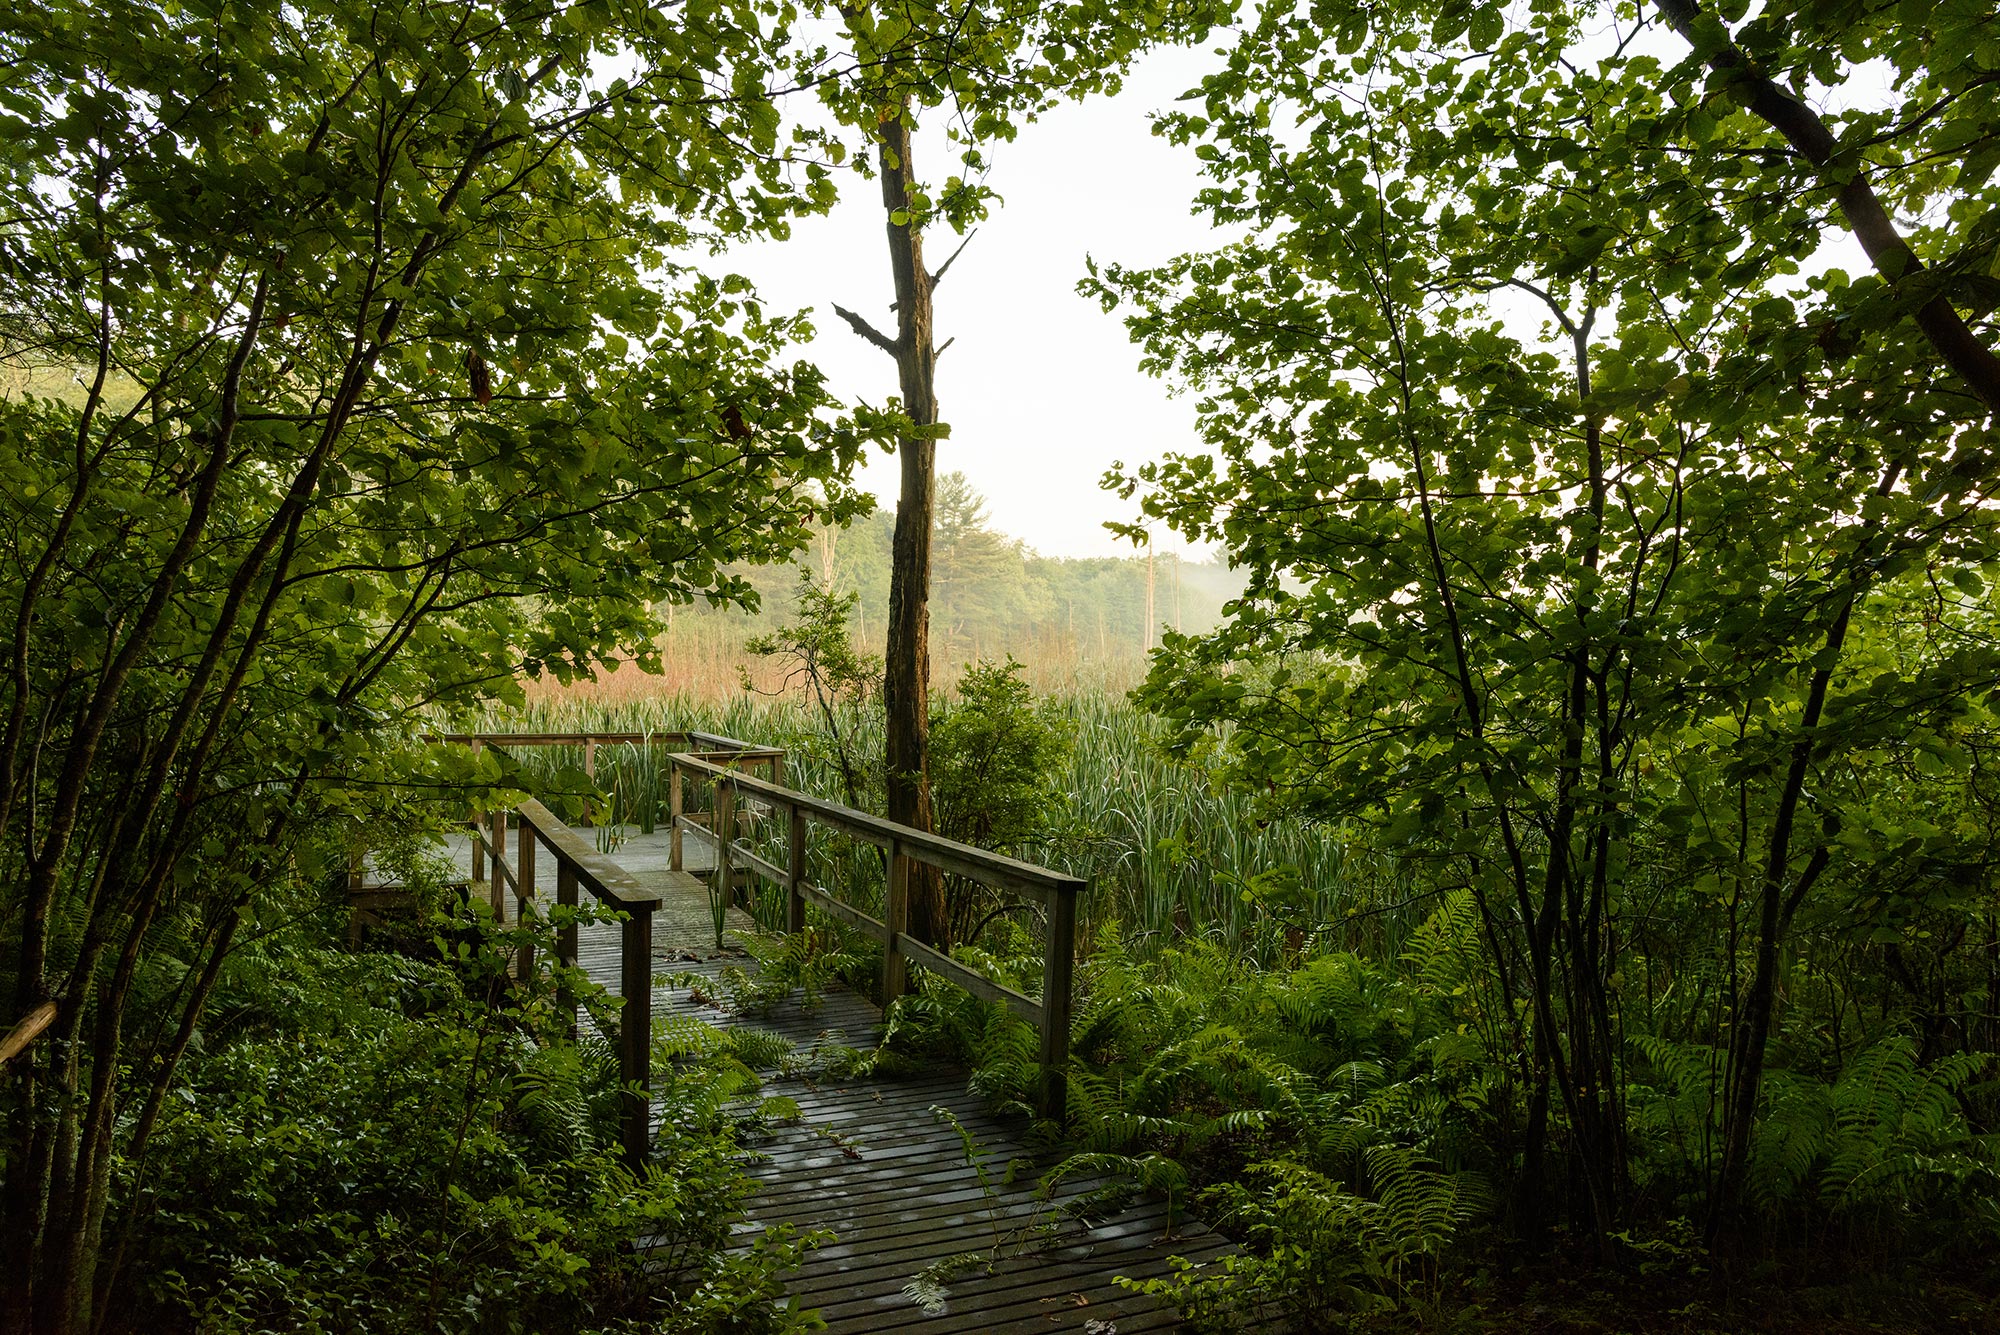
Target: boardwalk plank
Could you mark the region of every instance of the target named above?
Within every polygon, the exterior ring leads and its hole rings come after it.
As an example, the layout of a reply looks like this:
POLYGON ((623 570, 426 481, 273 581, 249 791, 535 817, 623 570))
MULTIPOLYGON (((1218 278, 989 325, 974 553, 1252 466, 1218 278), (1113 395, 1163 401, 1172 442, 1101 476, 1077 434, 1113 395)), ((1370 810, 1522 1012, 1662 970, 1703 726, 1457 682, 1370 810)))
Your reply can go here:
MULTIPOLYGON (((1233 1249, 1225 1240, 1148 1199, 1074 1220, 1063 1211, 1102 1184, 1095 1180, 1064 1182, 1053 1201, 1040 1198, 1034 1166, 1042 1162, 1022 1139, 1026 1123, 994 1116, 959 1071, 912 1079, 806 1078, 771 1072, 763 1094, 793 1099, 801 1115, 746 1145, 754 1188, 731 1244, 746 1248, 771 1225, 830 1228, 835 1236, 786 1278, 791 1294, 822 1312, 831 1335, 1080 1332, 1089 1321, 1113 1322, 1120 1335, 1174 1329, 1178 1316, 1160 1301, 1119 1288, 1115 1278, 1170 1275, 1170 1256, 1215 1260, 1233 1249), (996 1231, 1002 1242, 992 1266, 947 1284, 946 1311, 929 1315, 902 1292, 918 1272, 949 1257, 994 1250, 996 1231), (945 1108, 976 1141, 988 1181, 967 1163, 962 1137, 931 1108, 945 1108)), ((639 883, 664 895, 655 916, 654 1019, 774 1033, 807 1053, 838 1044, 872 1048, 880 1032, 881 1014, 863 998, 833 987, 812 1012, 790 1002, 745 1016, 726 1010, 721 975, 731 967, 754 970, 755 962, 740 952, 717 951, 706 889, 696 877, 666 874, 666 832, 628 838, 611 854, 639 883), (663 984, 674 975, 693 976, 699 991, 663 984)), ((618 926, 586 923, 578 932, 578 964, 617 995, 620 975, 618 926)), ((690 840, 690 872, 705 871, 708 850, 690 840)), ((729 926, 747 931, 748 919, 731 909, 729 926)))
MULTIPOLYGON (((1032 1239, 1001 1246, 989 1276, 968 1277, 951 1286, 969 1293, 976 1281, 993 1290, 1008 1286, 984 1281, 1009 1275, 1054 1273, 1066 1264, 1081 1275, 1098 1273, 1093 1258, 1105 1253, 1164 1245, 1181 1255, 1204 1253, 1225 1245, 1213 1235, 1168 1238, 1164 1233, 1165 1217, 1156 1215, 1109 1224, 1067 1242, 1060 1237, 1043 1246, 1032 1239)), ((926 1264, 931 1251, 918 1240, 901 1247, 844 1256, 838 1248, 824 1249, 821 1272, 793 1283, 791 1291, 817 1302, 835 1301, 864 1288, 901 1285, 926 1264)), ((951 1255, 992 1255, 991 1235, 975 1221, 960 1232, 961 1244, 951 1255)))

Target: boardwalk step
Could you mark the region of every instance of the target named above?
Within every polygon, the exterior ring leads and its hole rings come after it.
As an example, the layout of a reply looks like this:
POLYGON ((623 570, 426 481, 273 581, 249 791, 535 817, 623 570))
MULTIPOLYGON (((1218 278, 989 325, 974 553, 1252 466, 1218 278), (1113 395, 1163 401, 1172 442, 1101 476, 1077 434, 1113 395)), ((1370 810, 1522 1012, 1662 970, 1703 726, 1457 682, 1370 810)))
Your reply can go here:
MULTIPOLYGON (((765 1093, 794 1099, 801 1115, 747 1144, 755 1190, 733 1232, 736 1246, 747 1247, 771 1225, 830 1229, 833 1241, 808 1254, 786 1283, 801 1304, 819 1309, 833 1335, 945 1335, 949 1332, 1115 1332, 1125 1335, 1176 1328, 1177 1315, 1158 1300, 1124 1290, 1117 1277, 1156 1278, 1172 1274, 1171 1257, 1215 1262, 1234 1247, 1193 1221, 1170 1216, 1163 1202, 1142 1200, 1102 1217, 1071 1219, 1063 1210, 1104 1184, 1093 1181, 1064 1182, 1054 1201, 1042 1200, 1025 1122, 994 1117, 961 1072, 944 1071, 909 1080, 767 1076, 765 1093), (905 1291, 928 1267, 976 1253, 979 1264, 943 1284, 943 1310, 929 1312, 905 1291), (960 1131, 931 1109, 944 1108, 975 1140, 979 1168, 968 1162, 960 1131)), ((705 892, 682 883, 655 912, 655 980, 690 974, 698 987, 655 986, 653 1016, 768 1031, 807 1051, 833 1044, 872 1047, 882 1023, 876 1007, 848 990, 830 987, 820 1007, 806 1012, 792 999, 763 1014, 735 1015, 718 1004, 724 969, 755 967, 746 957, 715 957, 712 913, 705 892)), ((579 930, 579 965, 616 994, 620 975, 617 927, 600 923, 579 930)), ((613 856, 640 877, 665 866, 666 831, 629 837, 613 856)), ((730 925, 747 930, 749 921, 732 908, 730 925)))

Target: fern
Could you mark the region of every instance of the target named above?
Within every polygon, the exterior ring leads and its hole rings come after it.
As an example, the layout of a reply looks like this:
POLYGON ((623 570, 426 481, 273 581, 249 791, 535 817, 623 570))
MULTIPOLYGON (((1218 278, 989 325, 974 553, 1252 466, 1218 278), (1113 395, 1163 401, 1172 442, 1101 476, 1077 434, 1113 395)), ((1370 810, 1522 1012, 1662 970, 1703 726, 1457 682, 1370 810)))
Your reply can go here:
POLYGON ((788 1096, 771 1096, 763 1099, 758 1105, 757 1115, 760 1120, 771 1121, 798 1122, 803 1116, 802 1109, 796 1100, 788 1096))
POLYGON ((695 1017, 682 1015, 671 1015, 654 1019, 653 1054, 655 1063, 704 1058, 724 1050, 728 1042, 726 1032, 695 1017))
POLYGON ((1481 1178, 1444 1172, 1412 1151, 1381 1145, 1366 1156, 1375 1196, 1371 1198, 1294 1161, 1274 1161, 1254 1166, 1246 1180, 1212 1188, 1207 1199, 1250 1244, 1250 1250, 1211 1268, 1178 1263, 1172 1279, 1131 1283, 1127 1286, 1169 1299, 1204 1329, 1236 1329, 1286 1315, 1323 1323, 1332 1312, 1362 1313, 1395 1307, 1434 1282, 1438 1263, 1459 1230, 1488 1206, 1492 1195, 1481 1178))
POLYGON ((767 1015, 780 1005, 792 1004, 809 1013, 822 1006, 827 989, 841 976, 863 969, 866 963, 862 956, 846 949, 828 934, 810 930, 792 935, 733 932, 733 938, 751 958, 751 964, 727 963, 712 977, 686 969, 665 976, 655 982, 718 996, 726 1009, 737 1016, 767 1015))
POLYGON ((748 1066, 759 1069, 782 1069, 796 1052, 796 1044, 785 1036, 765 1030, 748 1027, 737 1027, 722 1031, 723 1039, 722 1048, 748 1066))
MULTIPOLYGON (((1658 1181, 1671 1188, 1692 1190, 1712 1167, 1713 1155, 1719 1151, 1721 1089, 1726 1057, 1723 1049, 1706 1043, 1678 1043, 1653 1035, 1636 1035, 1631 1042, 1641 1060, 1633 1063, 1626 1090, 1628 1115, 1636 1145, 1645 1151, 1635 1157, 1635 1178, 1658 1181)), ((1747 1184, 1753 1200, 1769 1193, 1765 1167, 1753 1160, 1747 1184)), ((1772 1072, 1767 1090, 1782 1088, 1783 1073, 1772 1072)))
POLYGON ((1133 1155, 1108 1152, 1083 1152, 1068 1156, 1043 1179, 1042 1190, 1051 1196, 1057 1186, 1068 1180, 1101 1176, 1130 1182, 1141 1190, 1161 1194, 1172 1204, 1186 1199, 1191 1180, 1186 1169, 1174 1159, 1157 1153, 1133 1155))
POLYGON ((1483 976, 1488 967, 1479 938, 1480 926, 1476 901, 1469 890, 1455 890, 1446 895, 1440 905, 1414 931, 1402 956, 1404 962, 1415 966, 1417 984, 1422 991, 1437 996, 1457 995, 1483 976))
POLYGON ((1185 1118, 1152 1116, 1121 1110, 1110 1110, 1093 1119, 1081 1135, 1079 1143, 1087 1150, 1114 1153, 1149 1143, 1179 1143, 1191 1138, 1196 1134, 1198 1123, 1185 1118))
MULTIPOLYGON (((1817 1204, 1837 1214, 1866 1207, 1903 1206, 1974 1178, 1992 1182, 2000 1165, 1966 1121, 1963 1096, 1989 1065, 1985 1054, 1959 1054, 1920 1066, 1915 1043, 1894 1033, 1857 1052, 1833 1081, 1779 1068, 1766 1074, 1758 1127, 1745 1177, 1749 1201, 1769 1214, 1803 1204, 1817 1204)), ((1708 1163, 1715 1150, 1723 1052, 1707 1045, 1680 1045, 1651 1036, 1633 1040, 1645 1063, 1630 1092, 1631 1116, 1643 1140, 1671 1145, 1689 1170, 1708 1163)))
POLYGON ((1830 1089, 1822 1082, 1777 1070, 1766 1077, 1765 1113, 1746 1175, 1748 1198, 1764 1210, 1774 1210, 1803 1194, 1832 1139, 1836 1123, 1830 1089))
POLYGON ((965 1253, 942 1258, 919 1270, 901 1290, 903 1296, 921 1309, 925 1316, 940 1317, 948 1314, 949 1284, 966 1275, 991 1264, 991 1258, 982 1253, 965 1253))
POLYGON ((1918 1065, 1915 1042, 1896 1034, 1860 1052, 1831 1089, 1832 1125, 1823 1185, 1836 1208, 1850 1207, 1883 1196, 1916 1194, 1929 1183, 1993 1175, 1993 1163, 1978 1147, 1965 1118, 1959 1095, 1988 1065, 1986 1054, 1960 1053, 1924 1067, 1918 1065))
POLYGON ((1426 1278, 1434 1277, 1435 1263, 1459 1229, 1489 1207, 1493 1196, 1483 1180, 1472 1173, 1444 1173, 1413 1150, 1391 1145, 1377 1145, 1365 1153, 1368 1172, 1380 1209, 1372 1220, 1369 1242, 1399 1289, 1408 1281, 1408 1268, 1420 1265, 1426 1278))
POLYGON ((575 1159, 591 1148, 592 1122, 585 1083, 584 1054, 576 1047, 553 1047, 531 1051, 514 1075, 512 1083, 515 1109, 526 1135, 538 1149, 556 1158, 575 1159))

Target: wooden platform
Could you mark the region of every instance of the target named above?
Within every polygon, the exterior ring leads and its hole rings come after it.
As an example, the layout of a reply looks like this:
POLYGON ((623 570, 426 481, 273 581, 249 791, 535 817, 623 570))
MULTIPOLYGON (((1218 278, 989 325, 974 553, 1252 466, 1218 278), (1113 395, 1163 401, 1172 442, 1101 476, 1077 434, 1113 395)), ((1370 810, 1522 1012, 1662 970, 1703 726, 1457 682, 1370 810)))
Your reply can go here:
MULTIPOLYGON (((765 1159, 751 1171, 761 1188, 747 1211, 746 1230, 784 1223, 834 1234, 789 1281, 790 1292, 819 1310, 833 1332, 1080 1331, 1090 1322, 1113 1322, 1119 1332, 1172 1329, 1176 1314, 1117 1285, 1117 1275, 1152 1277, 1169 1274, 1168 1256, 1213 1259, 1230 1249, 1224 1240, 1188 1220, 1170 1222, 1163 1204, 1145 1202, 1106 1218, 1079 1221, 1064 1210, 1096 1184, 1065 1184, 1053 1201, 1038 1197, 1039 1166, 1020 1142, 1026 1123, 997 1120, 968 1088, 963 1071, 906 1080, 770 1081, 766 1092, 794 1097, 803 1115, 757 1148, 765 1159), (963 1257, 957 1276, 944 1280, 943 1311, 930 1313, 905 1291, 925 1268, 963 1257)), ((683 991, 657 998, 658 1013, 694 1016, 719 1025, 749 1025, 781 1034, 802 1046, 843 1036, 848 1044, 873 1043, 880 1019, 873 1006, 843 989, 829 994, 819 1011, 809 1015, 790 1002, 765 1017, 736 1017, 683 991)), ((712 965, 681 967, 705 973, 712 965)))
MULTIPOLYGON (((1097 1183, 1064 1183, 1054 1200, 1041 1200, 1036 1188, 1047 1161, 1035 1159, 1022 1142, 1027 1123, 992 1117, 960 1071, 937 1071, 916 1079, 810 1080, 769 1071, 764 1093, 795 1099, 802 1115, 750 1148, 759 1156, 749 1169, 758 1187, 737 1230, 743 1246, 772 1224, 833 1233, 788 1280, 789 1292, 820 1312, 834 1333, 1077 1332, 1105 1335, 1174 1329, 1179 1317, 1168 1307, 1120 1288, 1116 1277, 1165 1277, 1173 1255, 1213 1262, 1234 1248, 1189 1219, 1169 1219, 1164 1203, 1143 1200, 1101 1218, 1076 1218, 1070 1211, 1097 1183), (926 1269, 961 1257, 928 1308, 910 1288, 926 1269)), ((630 840, 612 854, 628 871, 667 892, 655 917, 655 1019, 690 1018, 720 1027, 750 1026, 782 1035, 800 1049, 833 1042, 868 1049, 878 1038, 881 1016, 873 1005, 846 989, 830 989, 819 1008, 806 1012, 794 997, 763 1015, 738 1016, 721 1005, 718 978, 729 967, 755 967, 746 955, 717 952, 706 885, 694 875, 665 869, 662 837, 630 840), (694 987, 664 985, 676 973, 696 975, 694 987)), ((601 923, 579 932, 579 964, 616 995, 620 977, 617 928, 601 923)), ((732 908, 728 927, 748 931, 749 919, 732 908)))

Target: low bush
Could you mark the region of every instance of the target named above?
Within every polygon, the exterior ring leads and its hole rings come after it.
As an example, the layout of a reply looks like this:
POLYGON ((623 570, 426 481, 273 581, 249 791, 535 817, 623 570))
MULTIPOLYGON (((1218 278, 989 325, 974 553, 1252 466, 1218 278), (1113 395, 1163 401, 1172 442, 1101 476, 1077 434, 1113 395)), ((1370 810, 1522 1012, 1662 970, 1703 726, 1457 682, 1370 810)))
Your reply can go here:
POLYGON ((302 944, 264 945, 239 959, 222 989, 203 1045, 164 1114, 146 1164, 128 1166, 123 1192, 136 1204, 124 1263, 141 1291, 129 1325, 224 1333, 257 1331, 370 1332, 782 1331, 811 1328, 812 1320, 780 1302, 774 1276, 802 1246, 787 1236, 729 1253, 729 1224, 747 1187, 735 1141, 737 1095, 755 1094, 728 1053, 684 1054, 661 1072, 655 1108, 662 1125, 646 1170, 632 1173, 617 1156, 618 1066, 608 1043, 562 1041, 556 979, 523 990, 493 986, 494 937, 460 933, 445 964, 379 954, 346 955, 302 944))

